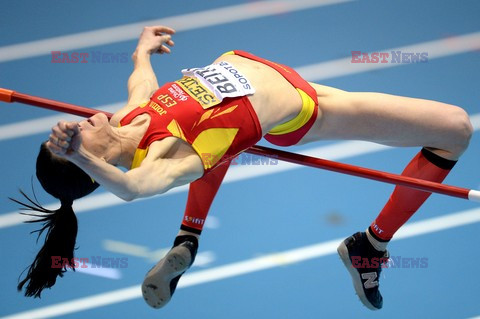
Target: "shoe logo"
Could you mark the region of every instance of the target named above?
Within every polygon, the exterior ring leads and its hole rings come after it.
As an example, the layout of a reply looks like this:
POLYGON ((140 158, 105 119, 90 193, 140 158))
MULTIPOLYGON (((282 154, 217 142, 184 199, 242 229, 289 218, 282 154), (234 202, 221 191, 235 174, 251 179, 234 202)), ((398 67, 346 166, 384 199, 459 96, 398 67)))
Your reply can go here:
POLYGON ((366 281, 364 283, 364 288, 367 289, 373 288, 378 286, 379 284, 377 280, 377 273, 375 272, 368 272, 370 273, 365 273, 361 274, 362 279, 366 279, 366 281))

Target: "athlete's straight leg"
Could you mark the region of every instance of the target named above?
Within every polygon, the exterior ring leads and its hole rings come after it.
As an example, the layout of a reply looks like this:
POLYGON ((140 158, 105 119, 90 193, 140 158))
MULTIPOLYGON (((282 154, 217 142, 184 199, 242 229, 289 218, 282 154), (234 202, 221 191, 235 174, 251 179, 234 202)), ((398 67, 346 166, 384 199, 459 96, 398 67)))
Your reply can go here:
POLYGON ((317 91, 320 112, 317 121, 301 142, 308 142, 320 140, 359 140, 370 141, 392 146, 418 146, 427 147, 439 156, 456 161, 466 148, 473 130, 467 114, 464 110, 456 106, 434 101, 370 92, 348 92, 326 86, 310 83, 317 91))
MULTIPOLYGON (((466 148, 473 130, 467 114, 459 107, 433 101, 376 93, 351 93, 328 87, 312 84, 318 93, 320 115, 315 124, 301 142, 330 139, 347 139, 371 141, 393 146, 420 146, 424 148, 411 161, 401 175, 437 182, 442 182, 466 148)), ((352 257, 373 258, 381 259, 387 257, 386 246, 394 234, 418 209, 431 194, 401 186, 397 186, 385 206, 366 232, 359 232, 348 238, 339 246, 338 251, 342 260, 348 268, 353 280, 355 289, 362 302, 370 309, 380 309, 383 304, 382 296, 378 290, 378 280, 381 268, 360 269, 352 267, 352 257)))

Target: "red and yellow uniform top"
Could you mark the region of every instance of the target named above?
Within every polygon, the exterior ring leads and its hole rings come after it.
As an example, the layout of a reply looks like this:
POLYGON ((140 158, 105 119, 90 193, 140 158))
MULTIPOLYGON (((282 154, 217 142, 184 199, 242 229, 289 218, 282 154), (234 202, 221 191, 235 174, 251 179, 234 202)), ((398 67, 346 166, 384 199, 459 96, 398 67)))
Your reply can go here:
MULTIPOLYGON (((120 121, 120 125, 127 125, 138 115, 148 113, 151 117, 150 124, 135 153, 132 168, 139 166, 147 154, 149 145, 155 141, 171 136, 177 137, 191 144, 202 160, 205 172, 211 172, 191 183, 182 228, 184 230, 200 234, 210 207, 220 185, 228 169, 228 165, 220 165, 258 142, 262 136, 262 130, 256 114, 246 95, 256 92, 250 82, 228 62, 220 62, 203 68, 182 70, 185 77, 180 80, 166 84, 154 93, 148 102, 136 108, 120 121)), ((303 102, 302 110, 294 119, 273 128, 265 137, 271 143, 281 146, 288 146, 297 144, 313 125, 318 113, 318 103, 315 89, 290 67, 263 59, 246 52, 237 50, 226 53, 237 55, 266 64, 276 70, 297 89, 303 102)))
POLYGON ((224 62, 202 68, 182 70, 186 76, 174 82, 167 83, 158 89, 151 97, 149 101, 133 110, 120 121, 121 126, 129 125, 135 117, 146 113, 150 115, 151 120, 148 128, 137 148, 132 164, 132 168, 138 167, 146 156, 150 145, 154 142, 172 136, 179 138, 190 144, 200 157, 204 166, 205 173, 257 143, 262 137, 262 131, 257 117, 246 95, 254 92, 253 86, 229 64, 224 62))

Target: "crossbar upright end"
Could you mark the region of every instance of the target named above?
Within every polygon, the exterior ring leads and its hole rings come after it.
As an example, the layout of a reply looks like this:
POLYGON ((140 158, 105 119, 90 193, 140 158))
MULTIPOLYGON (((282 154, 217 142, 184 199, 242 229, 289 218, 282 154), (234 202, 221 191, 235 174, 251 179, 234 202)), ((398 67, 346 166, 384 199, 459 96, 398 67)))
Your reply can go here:
POLYGON ((14 91, 2 88, 0 88, 0 101, 1 101, 5 102, 10 103, 12 102, 12 98, 14 91))
POLYGON ((476 190, 470 190, 468 194, 468 199, 472 201, 475 201, 480 202, 480 191, 476 190))

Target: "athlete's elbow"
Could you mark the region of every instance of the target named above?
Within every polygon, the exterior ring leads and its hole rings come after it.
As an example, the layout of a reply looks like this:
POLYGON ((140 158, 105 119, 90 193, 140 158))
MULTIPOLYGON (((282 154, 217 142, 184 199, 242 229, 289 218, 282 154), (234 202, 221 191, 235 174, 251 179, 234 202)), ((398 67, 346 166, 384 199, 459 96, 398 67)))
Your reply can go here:
POLYGON ((116 195, 126 202, 129 202, 139 198, 142 197, 138 186, 133 183, 128 183, 125 185, 125 189, 120 193, 116 195))
POLYGON ((127 202, 133 201, 140 198, 144 198, 162 194, 168 191, 169 188, 163 188, 165 187, 152 189, 144 187, 129 187, 128 190, 121 194, 117 195, 118 196, 123 200, 127 202))
POLYGON ((130 202, 138 198, 136 195, 132 194, 126 194, 124 195, 120 195, 119 197, 123 200, 127 202, 130 202))
POLYGON ((115 195, 124 201, 129 202, 130 202, 138 198, 139 196, 137 194, 128 192, 124 192, 115 194, 115 195))

